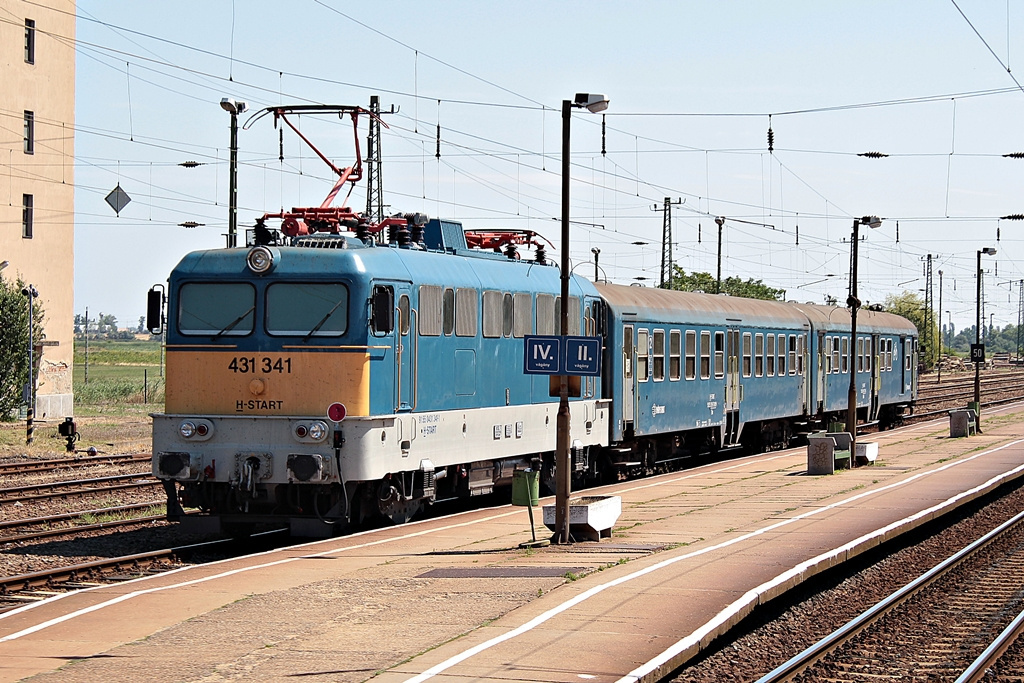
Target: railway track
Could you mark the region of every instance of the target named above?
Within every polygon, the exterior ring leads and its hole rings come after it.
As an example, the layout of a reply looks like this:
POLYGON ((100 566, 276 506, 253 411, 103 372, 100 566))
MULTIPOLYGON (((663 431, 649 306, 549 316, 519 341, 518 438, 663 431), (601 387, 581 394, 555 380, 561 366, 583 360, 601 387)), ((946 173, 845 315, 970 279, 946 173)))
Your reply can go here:
POLYGON ((837 682, 871 680, 981 680, 977 678, 956 678, 967 672, 980 676, 993 665, 993 659, 1018 628, 1008 628, 1024 606, 1024 589, 1019 578, 1024 568, 1024 513, 1020 513, 791 659, 761 678, 758 683, 772 683, 785 680, 804 681, 827 680, 837 682))
POLYGON ((166 501, 156 500, 148 502, 30 518, 11 520, 0 522, 0 544, 22 542, 62 536, 74 535, 111 528, 145 524, 165 519, 165 514, 159 514, 116 518, 122 515, 130 515, 144 510, 163 509, 166 501), (104 521, 88 523, 82 521, 91 517, 107 517, 104 521), (54 525, 69 523, 71 526, 54 527, 54 525), (17 530, 23 530, 16 533, 10 533, 17 530))
POLYGON ((89 456, 40 460, 29 460, 13 462, 0 463, 0 474, 16 474, 46 472, 62 469, 75 469, 103 465, 119 465, 146 462, 150 462, 151 456, 147 454, 129 454, 125 455, 89 456))
POLYGON ((147 473, 118 475, 96 478, 53 482, 42 484, 34 484, 0 489, 0 504, 8 503, 38 501, 100 493, 131 490, 158 486, 160 482, 147 473))

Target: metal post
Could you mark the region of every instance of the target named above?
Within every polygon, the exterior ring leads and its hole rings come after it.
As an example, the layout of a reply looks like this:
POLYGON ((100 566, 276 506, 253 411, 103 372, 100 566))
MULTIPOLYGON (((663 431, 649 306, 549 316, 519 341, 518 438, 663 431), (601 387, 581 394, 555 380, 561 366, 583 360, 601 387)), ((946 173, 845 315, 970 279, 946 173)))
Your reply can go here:
MULTIPOLYGON (((855 348, 857 329, 857 312, 861 304, 857 296, 858 260, 858 247, 860 219, 854 219, 852 232, 850 293, 847 302, 851 309, 851 343, 850 348, 851 354, 855 348)), ((846 430, 851 434, 851 464, 855 462, 856 457, 857 417, 856 394, 856 369, 854 364, 848 361, 850 373, 846 430)))
POLYGON ((34 383, 35 376, 34 369, 34 299, 39 295, 33 285, 29 284, 22 291, 23 295, 27 296, 29 307, 28 336, 28 382, 26 383, 24 395, 27 403, 26 444, 31 444, 34 439, 34 404, 35 400, 34 383))
POLYGON ((722 232, 725 218, 722 216, 718 216, 714 220, 718 226, 718 238, 717 261, 717 269, 716 288, 715 293, 717 294, 721 293, 721 269, 722 247, 722 232))
POLYGON ((227 248, 237 247, 237 157, 238 153, 237 138, 237 108, 229 111, 231 120, 230 131, 229 210, 229 221, 227 239, 227 248))
MULTIPOLYGON (((570 436, 570 412, 568 398, 568 375, 559 375, 559 406, 556 422, 556 474, 555 543, 569 543, 569 499, 571 491, 569 440, 570 436)), ((560 333, 563 338, 568 335, 569 261, 569 203, 570 181, 570 121, 572 106, 571 100, 562 100, 562 179, 560 281, 560 333)))
MULTIPOLYGON (((981 262, 982 250, 977 250, 977 267, 976 272, 977 276, 976 289, 977 293, 976 302, 976 344, 981 344, 981 325, 982 317, 981 313, 982 285, 981 281, 982 275, 981 262)), ((975 362, 974 401, 980 409, 980 363, 975 362)))
POLYGON ((938 354, 937 383, 941 382, 942 353, 943 349, 942 339, 943 339, 941 318, 942 308, 943 271, 941 269, 938 271, 939 275, 939 322, 940 332, 938 348, 938 354))
POLYGON ((594 259, 595 275, 594 281, 597 282, 600 280, 599 273, 599 267, 598 262, 599 260, 600 248, 594 246, 591 250, 594 255, 594 259))

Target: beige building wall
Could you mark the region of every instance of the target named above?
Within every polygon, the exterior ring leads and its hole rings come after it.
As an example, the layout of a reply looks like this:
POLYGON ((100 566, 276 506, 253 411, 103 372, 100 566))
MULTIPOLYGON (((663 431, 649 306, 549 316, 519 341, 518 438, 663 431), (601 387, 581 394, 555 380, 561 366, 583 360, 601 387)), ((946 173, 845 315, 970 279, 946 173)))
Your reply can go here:
POLYGON ((0 277, 21 278, 36 287, 45 312, 44 333, 37 389, 36 418, 56 420, 73 415, 74 192, 75 6, 74 0, 0 0, 0 261, 9 261, 0 277), (25 196, 31 196, 31 236, 25 234, 25 196), (26 148, 26 112, 32 112, 31 153, 26 148), (34 36, 27 36, 26 20, 34 23, 34 36), (34 41, 32 55, 27 54, 26 42, 34 41))

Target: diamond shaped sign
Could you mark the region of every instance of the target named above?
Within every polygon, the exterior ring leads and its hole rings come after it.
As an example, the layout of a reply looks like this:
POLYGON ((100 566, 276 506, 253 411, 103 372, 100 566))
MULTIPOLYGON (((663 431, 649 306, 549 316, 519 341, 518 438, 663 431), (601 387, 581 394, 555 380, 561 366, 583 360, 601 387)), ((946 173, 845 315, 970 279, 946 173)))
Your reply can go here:
POLYGON ((114 209, 116 214, 119 215, 120 211, 130 203, 131 199, 127 193, 122 189, 119 184, 105 198, 106 202, 114 209))

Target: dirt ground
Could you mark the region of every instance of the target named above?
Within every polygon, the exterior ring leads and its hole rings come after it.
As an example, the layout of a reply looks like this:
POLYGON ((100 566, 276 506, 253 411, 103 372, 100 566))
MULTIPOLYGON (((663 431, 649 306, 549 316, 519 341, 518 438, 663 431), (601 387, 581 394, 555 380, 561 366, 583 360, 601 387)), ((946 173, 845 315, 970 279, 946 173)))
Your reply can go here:
MULTIPOLYGON (((148 409, 143 406, 114 406, 109 408, 97 407, 82 410, 74 419, 81 438, 75 442, 74 447, 82 456, 90 448, 95 448, 98 453, 109 454, 151 452, 152 425, 148 409)), ((25 457, 38 458, 56 458, 68 455, 65 439, 58 434, 58 428, 64 418, 35 421, 33 444, 26 444, 26 423, 24 419, 17 421, 0 423, 0 459, 7 460, 25 457)))

